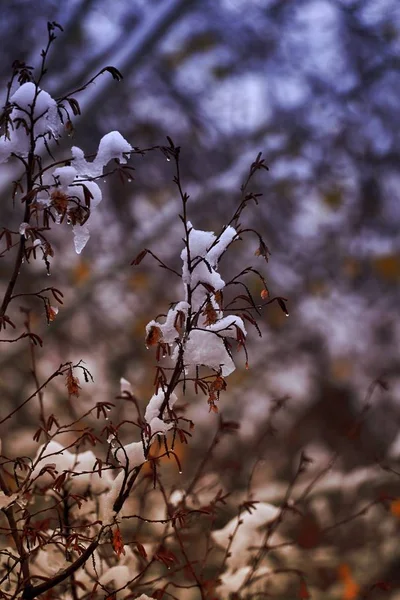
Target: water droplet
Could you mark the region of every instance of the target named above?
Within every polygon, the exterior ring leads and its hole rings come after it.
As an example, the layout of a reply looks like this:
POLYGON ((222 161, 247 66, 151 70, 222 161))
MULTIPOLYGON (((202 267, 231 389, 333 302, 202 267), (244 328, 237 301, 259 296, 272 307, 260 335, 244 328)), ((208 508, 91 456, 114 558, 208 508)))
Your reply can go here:
POLYGON ((105 420, 108 421, 110 419, 107 417, 105 417, 105 420))
POLYGON ((49 272, 47 272, 47 276, 50 276, 52 274, 49 272))
POLYGON ((180 469, 179 474, 182 474, 182 471, 180 469))
POLYGON ((132 181, 132 179, 130 178, 128 178, 128 182, 131 183, 132 181))
POLYGON ((166 159, 169 163, 171 159, 168 157, 166 157, 166 159))
POLYGON ((288 317, 289 317, 289 313, 285 313, 285 316, 288 317))

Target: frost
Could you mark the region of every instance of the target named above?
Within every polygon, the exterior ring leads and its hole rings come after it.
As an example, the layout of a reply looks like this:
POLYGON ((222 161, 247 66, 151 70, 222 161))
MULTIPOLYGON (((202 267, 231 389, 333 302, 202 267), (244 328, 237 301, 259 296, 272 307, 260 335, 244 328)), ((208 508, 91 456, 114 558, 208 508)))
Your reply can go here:
MULTIPOLYGON (((151 435, 158 433, 165 433, 173 427, 172 423, 167 424, 161 419, 159 417, 160 408, 165 398, 165 393, 161 389, 157 394, 153 395, 148 404, 145 413, 145 419, 149 426, 151 431, 151 435)), ((177 397, 173 392, 169 399, 169 407, 172 408, 176 401, 177 397)))

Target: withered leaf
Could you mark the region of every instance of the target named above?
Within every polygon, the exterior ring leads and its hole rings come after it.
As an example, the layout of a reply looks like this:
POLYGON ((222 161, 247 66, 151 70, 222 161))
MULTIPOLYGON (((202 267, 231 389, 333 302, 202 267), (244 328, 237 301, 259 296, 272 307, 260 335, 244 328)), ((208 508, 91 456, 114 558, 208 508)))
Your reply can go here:
POLYGON ((148 251, 149 250, 145 249, 141 251, 131 263, 131 265, 139 265, 146 255, 147 255, 148 251))
POLYGON ((147 334, 145 342, 147 347, 152 346, 158 344, 162 339, 162 332, 160 328, 155 325, 151 326, 147 334))

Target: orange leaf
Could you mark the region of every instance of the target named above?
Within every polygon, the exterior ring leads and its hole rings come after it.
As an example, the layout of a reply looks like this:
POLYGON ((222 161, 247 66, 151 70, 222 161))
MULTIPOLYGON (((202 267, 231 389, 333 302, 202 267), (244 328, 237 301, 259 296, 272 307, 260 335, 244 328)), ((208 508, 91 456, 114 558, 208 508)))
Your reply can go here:
POLYGON ((399 518, 400 518, 400 499, 399 499, 392 501, 390 505, 390 510, 393 515, 399 518))
POLYGON ((58 308, 50 305, 48 307, 46 304, 46 309, 48 322, 52 322, 55 320, 56 316, 58 313, 58 308))
POLYGON ((79 379, 73 375, 72 367, 70 367, 67 372, 66 377, 66 386, 68 390, 68 392, 70 396, 74 395, 79 398, 79 390, 80 388, 79 383, 79 379))
POLYGON ((115 553, 119 559, 122 554, 125 555, 125 551, 123 542, 120 530, 118 526, 117 526, 113 533, 112 545, 115 553))
POLYGON ((302 600, 307 600, 311 597, 308 591, 308 588, 306 583, 303 579, 302 581, 301 579, 300 586, 298 593, 298 598, 300 598, 302 600))
POLYGON ((342 600, 354 600, 357 598, 360 588, 360 586, 354 581, 349 567, 346 563, 339 566, 338 572, 339 578, 343 581, 344 587, 343 595, 342 596, 342 600))
POLYGON ((147 334, 145 342, 147 347, 155 345, 161 341, 162 339, 162 332, 160 328, 156 326, 152 325, 154 326, 151 326, 147 334))
POLYGON ((90 264, 86 261, 84 259, 80 259, 79 261, 73 269, 71 273, 72 280, 75 285, 80 285, 86 282, 89 278, 91 273, 90 264))
POLYGON ((261 291, 261 298, 264 300, 268 299, 269 295, 269 290, 266 288, 261 291))

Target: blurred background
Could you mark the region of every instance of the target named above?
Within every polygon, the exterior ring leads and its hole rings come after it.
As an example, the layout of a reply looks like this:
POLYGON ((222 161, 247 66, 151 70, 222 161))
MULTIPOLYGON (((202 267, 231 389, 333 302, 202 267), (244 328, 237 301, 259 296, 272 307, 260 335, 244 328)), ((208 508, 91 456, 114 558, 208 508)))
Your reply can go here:
MULTIPOLYGON (((257 457, 263 457, 254 474, 254 498, 278 502, 298 463, 302 448, 315 460, 310 470, 323 468, 336 453, 335 476, 327 474, 306 507, 315 522, 335 521, 381 494, 400 495, 396 477, 381 468, 388 465, 395 470, 400 454, 400 356, 399 284, 400 280, 400 3, 393 0, 112 0, 81 0, 0 3, 2 51, 0 75, 4 90, 15 58, 37 65, 46 40, 46 21, 55 20, 64 27, 53 47, 44 88, 56 98, 81 85, 108 64, 121 70, 125 79, 118 83, 106 74, 82 94, 83 116, 76 120, 72 143, 88 153, 96 152, 100 136, 117 128, 132 145, 142 148, 165 143, 167 134, 181 147, 183 188, 191 195, 190 216, 195 227, 218 232, 231 216, 240 199, 240 187, 256 154, 261 150, 271 171, 257 173, 255 189, 263 193, 259 206, 247 210, 244 222, 260 231, 272 253, 268 265, 254 255, 257 242, 250 239, 222 262, 221 273, 230 273, 254 260, 266 277, 271 294, 287 297, 290 319, 274 304, 264 311, 260 323, 262 338, 249 331, 250 370, 246 372, 242 355, 218 406, 223 416, 241 423, 235 442, 221 444, 212 467, 239 496, 247 488, 249 471, 257 457), (283 396, 289 399, 274 418, 275 435, 266 435, 271 410, 283 396), (380 378, 383 383, 368 398, 371 382, 380 378), (355 435, 348 435, 361 415, 365 416, 355 435), (371 408, 363 415, 366 399, 371 408)), ((62 361, 84 359, 96 382, 85 388, 78 403, 112 399, 119 391, 119 377, 127 378, 144 407, 153 390, 154 356, 144 345, 144 325, 183 296, 180 287, 148 257, 138 268, 129 264, 141 249, 149 247, 177 270, 183 237, 177 216, 180 209, 172 165, 161 152, 133 158, 134 180, 123 184, 115 177, 102 183, 104 199, 93 217, 89 242, 80 257, 74 253, 71 231, 61 226, 52 235, 56 251, 49 279, 41 262, 24 267, 25 292, 51 284, 65 292, 65 302, 53 324, 47 326, 39 305, 35 325, 46 346, 38 353, 39 375, 46 378, 62 361)), ((376 580, 391 580, 395 588, 384 597, 396 598, 400 562, 398 517, 379 506, 363 528, 358 521, 327 542, 329 553, 304 542, 302 560, 314 560, 313 581, 316 597, 344 598, 337 567, 345 561, 364 590, 376 580)), ((0 350, 2 415, 30 394, 29 349, 14 345, 0 350)), ((181 450, 183 465, 190 465, 207 442, 216 417, 208 412, 206 398, 192 399, 189 414, 197 424, 190 448, 181 450)), ((11 181, 19 176, 11 161, 0 168, 1 224, 19 226, 22 210, 11 202, 11 181)), ((4 441, 9 452, 27 452, 32 442, 20 435, 4 441)), ((68 404, 63 384, 48 391, 48 403, 68 404)), ((6 258, 0 262, 1 289, 9 279, 10 264, 6 258)), ((67 157, 71 139, 59 148, 57 158, 67 157)), ((260 284, 249 281, 250 288, 257 296, 260 284)), ((27 429, 32 409, 20 426, 27 429)))

